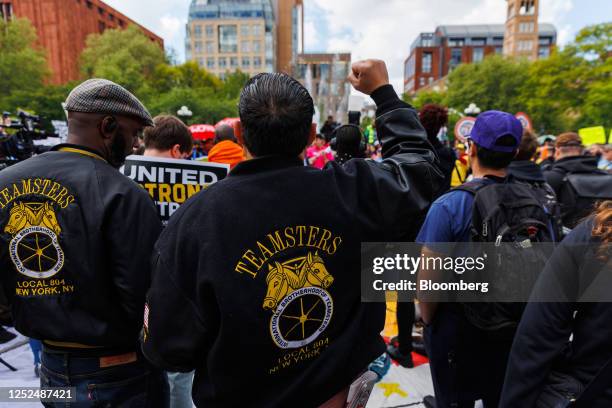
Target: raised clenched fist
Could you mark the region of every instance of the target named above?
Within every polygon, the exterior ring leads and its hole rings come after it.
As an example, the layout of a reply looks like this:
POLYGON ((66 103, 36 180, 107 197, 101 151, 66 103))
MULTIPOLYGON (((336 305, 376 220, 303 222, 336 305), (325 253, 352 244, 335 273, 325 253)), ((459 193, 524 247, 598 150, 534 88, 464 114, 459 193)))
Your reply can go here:
POLYGON ((385 62, 381 60, 370 59, 357 62, 351 65, 353 66, 348 78, 349 81, 355 89, 365 94, 370 95, 381 86, 389 84, 389 78, 387 68, 385 62))

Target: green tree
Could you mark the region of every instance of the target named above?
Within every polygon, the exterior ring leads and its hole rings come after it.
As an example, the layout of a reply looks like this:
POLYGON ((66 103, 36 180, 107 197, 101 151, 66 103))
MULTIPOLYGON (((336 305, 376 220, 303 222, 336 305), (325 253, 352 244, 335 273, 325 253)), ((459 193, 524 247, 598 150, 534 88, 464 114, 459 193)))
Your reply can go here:
POLYGON ((100 34, 91 34, 86 41, 86 47, 81 55, 81 70, 85 78, 102 77, 118 83, 138 96, 143 97, 143 91, 152 90, 148 84, 159 65, 167 64, 166 57, 162 49, 148 38, 135 26, 130 26, 124 30, 117 29, 107 30, 100 34))
POLYGON ((439 92, 431 90, 422 91, 413 96, 406 93, 402 94, 402 99, 406 102, 411 104, 419 111, 424 105, 429 104, 436 104, 444 106, 448 105, 447 104, 447 95, 443 92, 439 92))
POLYGON ((41 89, 43 82, 49 73, 44 52, 34 46, 37 38, 35 30, 28 19, 14 19, 9 22, 0 19, 0 103, 8 109, 12 109, 6 100, 12 93, 41 89))
POLYGON ((31 90, 24 90, 16 91, 6 99, 7 105, 16 109, 19 108, 42 117, 42 124, 46 130, 52 130, 51 120, 65 120, 65 114, 61 104, 65 101, 68 95, 75 84, 71 83, 64 85, 49 85, 31 90))
POLYGON ((452 71, 448 79, 447 101, 450 106, 462 112, 470 103, 476 103, 483 111, 495 109, 515 113, 524 109, 524 105, 520 98, 523 85, 528 78, 529 63, 525 60, 518 60, 506 58, 499 56, 489 56, 479 63, 473 64, 462 64, 452 71))

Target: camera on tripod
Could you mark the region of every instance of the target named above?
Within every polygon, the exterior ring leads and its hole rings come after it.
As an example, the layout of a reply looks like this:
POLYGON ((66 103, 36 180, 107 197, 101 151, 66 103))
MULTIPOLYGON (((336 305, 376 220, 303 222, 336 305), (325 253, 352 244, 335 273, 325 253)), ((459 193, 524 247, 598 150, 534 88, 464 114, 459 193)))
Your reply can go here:
POLYGON ((0 130, 0 160, 4 160, 5 165, 10 165, 29 158, 35 154, 42 153, 41 147, 36 146, 34 142, 36 140, 46 139, 48 135, 41 126, 41 117, 19 109, 17 113, 18 120, 14 120, 10 119, 10 112, 4 112, 0 130))

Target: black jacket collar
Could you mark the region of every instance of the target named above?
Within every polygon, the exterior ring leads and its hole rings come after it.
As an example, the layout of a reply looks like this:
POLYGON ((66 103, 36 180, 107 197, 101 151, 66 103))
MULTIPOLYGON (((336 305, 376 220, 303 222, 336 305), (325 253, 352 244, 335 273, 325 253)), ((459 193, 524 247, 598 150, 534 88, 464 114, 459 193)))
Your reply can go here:
POLYGON ((86 152, 92 154, 96 156, 103 161, 107 162, 106 161, 101 153, 95 150, 84 146, 66 143, 62 143, 64 144, 59 144, 51 148, 50 151, 62 151, 63 149, 78 150, 86 152))
POLYGON ((297 157, 277 156, 264 156, 241 162, 231 171, 230 176, 238 176, 252 174, 267 171, 285 168, 304 166, 303 161, 297 157))

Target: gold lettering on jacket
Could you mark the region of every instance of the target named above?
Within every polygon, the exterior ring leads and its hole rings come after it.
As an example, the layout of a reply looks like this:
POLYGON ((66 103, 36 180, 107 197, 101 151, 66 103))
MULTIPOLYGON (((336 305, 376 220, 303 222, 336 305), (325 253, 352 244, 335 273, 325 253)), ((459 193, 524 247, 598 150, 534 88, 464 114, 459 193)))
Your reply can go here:
POLYGON ((255 278, 258 273, 269 260, 278 254, 288 249, 299 247, 308 248, 320 251, 321 254, 334 255, 338 249, 342 242, 342 238, 332 233, 331 231, 321 227, 313 226, 297 225, 299 226, 286 227, 268 234, 264 238, 259 240, 250 248, 245 251, 235 266, 235 271, 239 273, 246 273, 255 278))
POLYGON ((75 197, 71 194, 69 194, 69 190, 56 181, 40 178, 23 179, 9 186, 0 189, 0 209, 4 209, 13 201, 20 197, 30 195, 36 195, 45 197, 55 202, 60 208, 65 209, 71 203, 75 201, 75 197))

